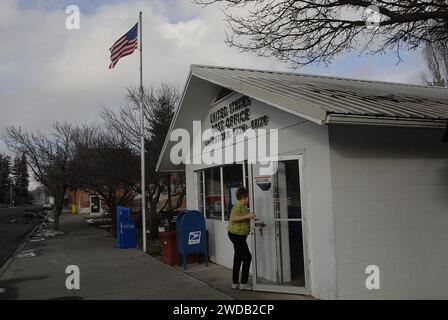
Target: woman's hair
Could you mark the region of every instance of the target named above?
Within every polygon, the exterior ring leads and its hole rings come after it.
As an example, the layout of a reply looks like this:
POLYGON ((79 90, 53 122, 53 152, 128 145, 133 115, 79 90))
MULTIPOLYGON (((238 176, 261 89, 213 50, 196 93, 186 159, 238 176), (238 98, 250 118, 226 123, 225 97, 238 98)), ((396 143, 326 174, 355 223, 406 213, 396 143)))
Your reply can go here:
POLYGON ((244 197, 248 197, 249 196, 249 192, 248 192, 247 188, 243 187, 240 187, 237 191, 236 196, 238 200, 240 200, 244 197))

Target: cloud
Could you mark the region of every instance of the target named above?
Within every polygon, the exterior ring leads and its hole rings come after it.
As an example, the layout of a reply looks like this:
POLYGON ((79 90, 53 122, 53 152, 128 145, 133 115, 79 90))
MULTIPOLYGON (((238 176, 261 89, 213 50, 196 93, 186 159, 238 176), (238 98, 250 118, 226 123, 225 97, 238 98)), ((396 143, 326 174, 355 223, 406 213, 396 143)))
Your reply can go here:
MULTIPOLYGON (((185 82, 191 63, 220 65, 277 70, 288 70, 288 66, 266 58, 247 53, 243 54, 225 44, 225 25, 218 5, 204 8, 183 0, 119 1, 78 1, 81 11, 81 31, 70 31, 65 28, 66 15, 64 8, 59 5, 53 7, 46 2, 41 1, 29 7, 26 1, 2 0, 0 4, 0 36, 8 42, 0 47, 0 129, 10 125, 20 126, 30 130, 46 130, 53 121, 98 122, 102 106, 118 107, 122 103, 126 88, 131 85, 138 85, 139 73, 138 53, 122 59, 113 71, 108 70, 109 60, 108 48, 136 22, 141 9, 144 13, 144 84, 156 86, 162 82, 171 82, 181 87, 185 82)), ((330 68, 312 67, 298 71, 305 72, 359 77, 377 80, 386 80, 406 82, 420 82, 414 76, 421 71, 415 67, 418 58, 409 55, 410 62, 394 67, 394 60, 389 56, 382 58, 358 58, 351 54, 338 58, 330 68)))
MULTIPOLYGON (((10 125, 19 126, 25 129, 46 131, 53 122, 60 121, 96 123, 100 121, 101 106, 119 107, 128 86, 139 84, 139 57, 137 52, 121 60, 114 71, 108 70, 109 60, 109 47, 135 24, 140 10, 144 12, 144 85, 156 86, 162 82, 171 82, 181 88, 185 83, 189 68, 192 63, 290 71, 287 65, 248 53, 243 54, 225 45, 225 24, 218 5, 205 8, 192 4, 187 0, 154 0, 148 1, 120 0, 0 0, 0 36, 6 41, 0 48, 0 130, 10 125), (78 4, 82 14, 80 31, 70 31, 65 28, 65 5, 78 4)), ((315 73, 378 80, 419 83, 422 66, 421 56, 414 54, 406 55, 404 63, 396 66, 394 56, 372 57, 359 57, 355 54, 347 54, 340 57, 329 67, 316 66, 297 71, 305 73, 315 73)), ((0 141, 0 151, 7 151, 0 141)))
POLYGON ((108 70, 109 58, 108 48, 136 22, 138 11, 144 10, 144 71, 146 85, 156 85, 164 80, 181 86, 187 75, 189 66, 192 62, 201 63, 238 65, 252 67, 265 67, 265 60, 251 55, 244 56, 225 46, 223 42, 224 33, 222 24, 215 10, 203 10, 199 7, 188 4, 188 16, 197 15, 197 17, 186 21, 177 18, 175 22, 164 11, 163 1, 106 4, 99 7, 95 13, 81 16, 81 31, 70 31, 64 28, 66 16, 63 10, 50 10, 39 7, 24 10, 13 1, 7 0, 0 4, 0 32, 3 37, 9 39, 8 46, 2 46, 0 50, 0 103, 2 115, 0 122, 0 128, 9 125, 17 125, 31 129, 46 129, 52 121, 94 121, 98 119, 99 111, 103 105, 118 106, 122 101, 127 86, 138 84, 138 53, 121 60, 114 71, 108 70))

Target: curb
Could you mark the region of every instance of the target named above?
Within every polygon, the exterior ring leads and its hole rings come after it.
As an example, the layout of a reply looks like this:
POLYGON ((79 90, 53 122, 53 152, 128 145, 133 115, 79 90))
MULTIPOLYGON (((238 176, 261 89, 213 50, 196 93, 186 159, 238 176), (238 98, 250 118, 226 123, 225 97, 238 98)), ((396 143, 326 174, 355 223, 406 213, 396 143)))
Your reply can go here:
POLYGON ((41 224, 37 224, 28 234, 29 235, 25 236, 22 242, 14 252, 3 265, 0 269, 0 279, 5 273, 9 267, 15 259, 18 253, 23 250, 23 249, 28 242, 28 241, 31 237, 37 230, 41 224))

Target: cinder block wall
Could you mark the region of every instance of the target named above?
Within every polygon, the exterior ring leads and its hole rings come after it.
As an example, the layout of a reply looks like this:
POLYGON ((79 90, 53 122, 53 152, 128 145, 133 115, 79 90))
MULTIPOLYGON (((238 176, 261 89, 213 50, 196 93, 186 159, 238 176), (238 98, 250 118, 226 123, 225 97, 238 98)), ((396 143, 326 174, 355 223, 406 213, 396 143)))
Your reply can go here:
POLYGON ((336 126, 329 129, 330 138, 333 203, 335 230, 338 298, 345 299, 363 298, 394 299, 429 299, 448 298, 448 144, 440 143, 443 130, 342 126, 336 126), (364 271, 368 265, 377 265, 380 269, 380 290, 370 291, 366 289, 365 282, 367 275, 364 271))

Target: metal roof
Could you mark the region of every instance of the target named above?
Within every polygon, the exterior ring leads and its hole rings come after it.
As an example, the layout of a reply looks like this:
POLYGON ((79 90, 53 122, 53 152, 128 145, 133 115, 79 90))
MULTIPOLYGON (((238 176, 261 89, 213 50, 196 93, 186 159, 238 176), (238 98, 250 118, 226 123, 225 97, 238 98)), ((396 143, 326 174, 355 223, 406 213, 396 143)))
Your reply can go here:
POLYGON ((183 170, 183 166, 170 163, 168 150, 173 146, 174 142, 170 140, 170 133, 177 128, 189 128, 192 122, 199 120, 224 88, 240 93, 284 111, 321 125, 330 124, 370 125, 427 128, 446 128, 448 121, 448 88, 431 87, 396 83, 370 81, 294 73, 199 65, 192 65, 182 96, 160 155, 156 170, 172 171, 183 170))
POLYGON ((191 75, 246 95, 300 116, 319 124, 356 124, 398 126, 431 127, 445 127, 448 121, 448 88, 432 87, 386 82, 369 81, 352 79, 294 73, 198 65, 191 65, 191 75))

